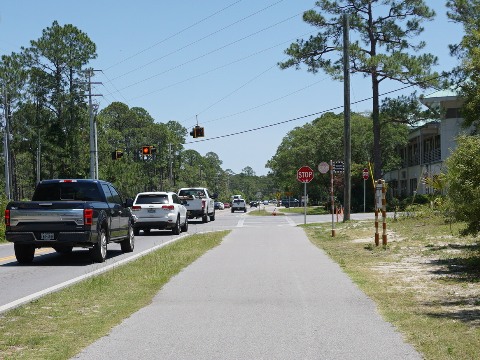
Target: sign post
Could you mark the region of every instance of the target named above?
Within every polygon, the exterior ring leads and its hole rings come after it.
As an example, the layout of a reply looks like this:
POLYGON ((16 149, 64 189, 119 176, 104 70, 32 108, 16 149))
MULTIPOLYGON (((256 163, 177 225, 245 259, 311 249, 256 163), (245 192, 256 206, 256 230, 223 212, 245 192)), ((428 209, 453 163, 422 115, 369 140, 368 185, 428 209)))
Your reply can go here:
POLYGON ((307 204, 306 198, 307 200, 306 184, 310 182, 313 178, 314 177, 314 173, 312 169, 308 166, 302 166, 297 172, 297 180, 303 183, 304 183, 304 224, 306 224, 306 202, 307 204))
POLYGON ((367 168, 364 168, 363 171, 364 187, 364 214, 365 212, 366 195, 366 179, 367 181, 369 177, 369 173, 367 168))
POLYGON ((334 199, 334 191, 333 182, 334 176, 333 178, 334 170, 333 162, 334 161, 330 160, 330 166, 329 164, 330 172, 330 184, 331 204, 332 224, 332 228, 331 233, 332 237, 335 237, 335 229, 334 214, 335 210, 334 199))

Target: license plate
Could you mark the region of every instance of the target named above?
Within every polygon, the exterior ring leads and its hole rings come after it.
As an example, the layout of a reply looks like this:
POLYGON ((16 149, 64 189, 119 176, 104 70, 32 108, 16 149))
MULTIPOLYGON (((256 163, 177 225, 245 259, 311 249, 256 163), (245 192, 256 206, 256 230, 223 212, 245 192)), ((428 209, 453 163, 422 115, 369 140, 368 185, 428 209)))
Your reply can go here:
POLYGON ((155 213, 156 211, 156 209, 148 209, 148 213, 155 213))
POLYGON ((54 233, 41 233, 40 236, 41 240, 54 240, 54 233))

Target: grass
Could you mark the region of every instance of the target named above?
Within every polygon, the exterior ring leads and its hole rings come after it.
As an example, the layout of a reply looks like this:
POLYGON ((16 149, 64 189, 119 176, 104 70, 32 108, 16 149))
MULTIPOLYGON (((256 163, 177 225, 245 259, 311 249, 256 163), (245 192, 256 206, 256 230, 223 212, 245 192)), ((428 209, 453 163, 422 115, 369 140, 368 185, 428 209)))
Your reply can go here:
MULTIPOLYGON (((337 223, 335 237, 331 237, 331 227, 326 224, 311 224, 304 226, 307 234, 313 243, 326 251, 329 256, 336 261, 364 292, 376 302, 379 310, 386 320, 394 324, 426 359, 477 359, 480 352, 480 247, 475 238, 458 236, 461 224, 446 224, 441 217, 430 214, 424 214, 420 217, 403 217, 394 222, 391 218, 387 223, 387 246, 375 246, 374 241, 375 228, 373 221, 337 223)), ((380 223, 380 245, 382 240, 381 225, 380 223)))
MULTIPOLYGON (((249 212, 248 211, 248 215, 255 216, 273 216, 273 209, 272 211, 268 211, 264 209, 259 210, 257 209, 249 212)), ((275 212, 276 215, 284 215, 286 214, 279 212, 277 209, 275 212)))
POLYGON ((99 276, 84 281, 61 291, 48 295, 30 303, 0 315, 0 359, 68 359, 99 338, 108 334, 111 329, 133 313, 149 304, 157 292, 174 276, 206 252, 220 243, 228 231, 192 235, 173 243, 143 257, 99 276))
MULTIPOLYGON (((322 206, 311 206, 307 207, 307 215, 320 215, 329 214, 329 210, 324 210, 326 209, 322 206)), ((304 207, 291 207, 289 208, 280 208, 280 211, 286 213, 297 213, 304 214, 304 207)))

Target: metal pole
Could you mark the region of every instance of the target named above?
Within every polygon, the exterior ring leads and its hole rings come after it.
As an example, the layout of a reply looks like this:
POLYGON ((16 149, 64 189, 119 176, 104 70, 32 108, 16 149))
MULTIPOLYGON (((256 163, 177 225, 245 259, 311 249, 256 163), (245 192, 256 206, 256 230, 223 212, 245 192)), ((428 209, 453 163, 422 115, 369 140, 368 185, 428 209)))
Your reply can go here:
POLYGON ((37 151, 37 160, 36 164, 37 166, 36 170, 37 174, 37 183, 41 181, 41 146, 40 135, 40 131, 39 134, 37 151))
POLYGON ((98 167, 99 167, 98 162, 98 149, 97 132, 97 128, 96 113, 94 116, 94 142, 95 160, 95 179, 97 179, 99 178, 99 174, 98 167))
POLYGON ((345 164, 344 173, 344 208, 343 221, 350 220, 351 196, 351 137, 350 114, 350 82, 349 59, 349 21, 347 13, 343 14, 343 61, 344 83, 344 142, 345 140, 344 159, 345 164))
POLYGON ((364 179, 364 190, 363 205, 363 210, 364 214, 366 212, 366 208, 365 203, 366 205, 366 179, 364 179))
POLYGON ((93 108, 92 99, 91 84, 91 80, 92 72, 88 71, 88 86, 89 108, 90 130, 90 177, 91 179, 95 179, 95 152, 94 133, 94 129, 93 108))
POLYGON ((7 104, 7 93, 5 85, 3 86, 4 96, 4 117, 5 121, 4 148, 5 173, 5 192, 8 200, 11 200, 11 191, 10 182, 11 184, 10 175, 10 168, 9 145, 9 132, 10 134, 9 127, 8 117, 7 104))
POLYGON ((331 200, 331 204, 332 224, 332 232, 331 230, 332 237, 335 237, 335 229, 334 210, 334 199, 333 180, 333 160, 330 160, 330 184, 331 200))
POLYGON ((304 182, 304 224, 306 224, 306 212, 308 211, 306 211, 307 195, 306 186, 307 188, 307 184, 308 183, 304 182))

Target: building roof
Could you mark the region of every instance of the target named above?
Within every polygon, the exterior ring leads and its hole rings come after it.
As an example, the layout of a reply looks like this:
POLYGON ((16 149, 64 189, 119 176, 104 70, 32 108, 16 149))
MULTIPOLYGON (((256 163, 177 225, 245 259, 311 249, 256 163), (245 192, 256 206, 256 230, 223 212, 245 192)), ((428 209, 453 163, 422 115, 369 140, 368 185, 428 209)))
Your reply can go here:
POLYGON ((439 109, 441 103, 456 101, 460 100, 457 92, 448 88, 447 90, 440 90, 425 96, 420 99, 421 103, 428 107, 432 109, 439 109))

